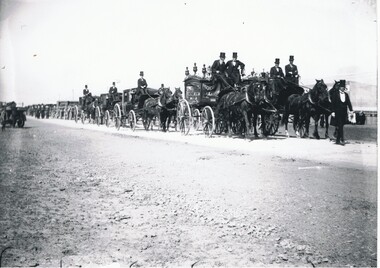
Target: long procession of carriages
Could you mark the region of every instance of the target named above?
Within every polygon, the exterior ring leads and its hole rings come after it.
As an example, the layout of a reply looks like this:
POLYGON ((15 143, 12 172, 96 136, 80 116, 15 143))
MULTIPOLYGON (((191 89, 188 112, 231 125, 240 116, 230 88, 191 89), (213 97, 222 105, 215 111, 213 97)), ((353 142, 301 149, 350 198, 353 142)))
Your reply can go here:
MULTIPOLYGON (((197 75, 197 68, 194 64, 194 74, 190 75, 186 67, 184 83, 184 91, 174 109, 176 113, 174 121, 175 130, 179 130, 184 135, 203 132, 206 137, 226 133, 230 134, 231 129, 236 134, 246 136, 253 132, 257 135, 256 128, 260 129, 264 136, 276 135, 285 110, 284 101, 292 94, 304 94, 304 88, 295 84, 287 85, 287 89, 280 92, 275 88, 278 83, 286 83, 286 81, 281 81, 277 78, 270 78, 268 73, 254 74, 242 78, 241 83, 238 87, 229 86, 230 92, 240 93, 240 99, 231 105, 244 101, 250 106, 249 115, 236 109, 227 109, 227 114, 221 107, 222 98, 220 94, 223 87, 217 87, 214 79, 206 72, 205 65, 202 71, 202 75, 197 75), (234 117, 233 123, 230 117, 234 117), (250 98, 249 92, 253 94, 250 98)), ((54 105, 37 106, 33 105, 27 109, 28 114, 32 115, 43 110, 48 110, 52 118, 74 120, 83 124, 88 123, 110 127, 115 127, 117 130, 128 127, 134 132, 139 125, 146 130, 161 129, 164 123, 160 112, 155 113, 152 118, 147 116, 148 112, 145 106, 140 106, 137 92, 138 88, 130 88, 114 94, 104 93, 97 96, 88 95, 80 98, 78 102, 68 101, 59 101, 54 105)), ((155 110, 165 109, 160 100, 162 96, 157 89, 147 88, 146 100, 157 99, 155 110)), ((298 128, 302 132, 306 131, 306 122, 300 119, 298 128)), ((173 95, 169 88, 165 88, 173 95)), ((309 101, 312 102, 309 93, 309 101)))
MULTIPOLYGON (((87 98, 80 97, 78 102, 58 101, 55 107, 51 107, 53 118, 74 120, 83 124, 90 123, 110 127, 114 127, 118 130, 123 127, 128 127, 134 131, 138 125, 142 125, 144 129, 148 130, 161 128, 161 124, 159 114, 152 120, 147 120, 144 115, 145 109, 137 106, 138 100, 136 100, 136 88, 131 88, 112 95, 105 93, 87 98)), ((217 115, 215 110, 218 102, 218 90, 215 90, 214 83, 211 78, 206 78, 205 71, 202 76, 198 76, 194 70, 194 75, 187 74, 184 81, 184 96, 178 103, 176 110, 176 116, 175 123, 182 134, 187 135, 191 132, 197 132, 202 131, 206 137, 210 137, 215 134, 221 134, 225 131, 225 123, 223 117, 217 115)), ((260 129, 264 135, 275 135, 278 129, 281 115, 281 110, 279 109, 274 111, 263 113, 259 116, 258 125, 261 128, 261 122, 265 120, 265 128, 260 129)), ((268 84, 268 78, 260 78, 251 76, 242 80, 242 86, 260 81, 268 84)), ((245 126, 243 121, 241 121, 242 125, 235 126, 234 133, 241 133, 245 126)), ((158 98, 157 89, 149 89, 151 93, 150 98, 158 98)))

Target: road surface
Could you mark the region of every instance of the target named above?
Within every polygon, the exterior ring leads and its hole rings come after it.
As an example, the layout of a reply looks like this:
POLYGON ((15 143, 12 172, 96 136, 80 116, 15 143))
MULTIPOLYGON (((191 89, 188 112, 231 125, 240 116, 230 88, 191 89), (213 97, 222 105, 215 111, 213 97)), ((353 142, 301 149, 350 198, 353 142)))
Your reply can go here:
POLYGON ((377 266, 377 143, 355 141, 345 146, 336 146, 327 140, 270 138, 253 140, 218 138, 207 139, 201 135, 183 136, 177 133, 166 133, 110 129, 60 120, 37 120, 29 118, 24 129, 8 128, 0 134, 1 155, 0 160, 0 251, 7 248, 2 255, 2 266, 61 266, 65 267, 108 266, 176 266, 191 267, 228 266, 377 266))

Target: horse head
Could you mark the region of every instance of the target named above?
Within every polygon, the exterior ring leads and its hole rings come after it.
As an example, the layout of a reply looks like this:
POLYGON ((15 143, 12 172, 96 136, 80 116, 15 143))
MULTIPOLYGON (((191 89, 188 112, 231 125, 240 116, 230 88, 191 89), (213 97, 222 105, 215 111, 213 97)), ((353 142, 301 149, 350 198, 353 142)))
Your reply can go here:
POLYGON ((328 93, 327 86, 324 82, 322 78, 321 80, 316 79, 316 83, 313 88, 309 91, 310 97, 312 102, 319 103, 325 102, 327 98, 328 100, 328 93))
POLYGON ((182 94, 183 94, 182 90, 178 87, 178 89, 176 86, 175 91, 173 95, 173 99, 177 101, 183 98, 182 94))
POLYGON ((171 88, 163 88, 159 97, 159 101, 160 105, 165 106, 170 102, 172 101, 172 96, 173 94, 171 90, 169 89, 171 88))

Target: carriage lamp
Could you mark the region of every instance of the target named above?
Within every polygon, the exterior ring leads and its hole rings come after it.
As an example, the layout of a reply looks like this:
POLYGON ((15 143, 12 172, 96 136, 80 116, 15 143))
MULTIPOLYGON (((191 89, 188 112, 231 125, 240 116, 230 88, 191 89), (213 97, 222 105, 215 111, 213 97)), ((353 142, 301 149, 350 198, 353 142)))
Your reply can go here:
POLYGON ((185 76, 189 76, 189 72, 188 67, 186 67, 185 74, 185 76))
POLYGON ((196 65, 196 63, 194 63, 194 65, 193 70, 195 76, 198 69, 196 65))
POLYGON ((206 72, 206 68, 205 64, 203 64, 202 73, 203 74, 203 78, 205 78, 206 72))

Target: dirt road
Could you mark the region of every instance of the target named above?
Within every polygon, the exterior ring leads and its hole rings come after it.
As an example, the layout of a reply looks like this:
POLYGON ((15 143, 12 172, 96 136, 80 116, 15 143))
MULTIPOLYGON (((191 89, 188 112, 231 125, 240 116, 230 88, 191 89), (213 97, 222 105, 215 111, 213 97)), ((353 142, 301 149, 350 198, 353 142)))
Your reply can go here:
POLYGON ((2 255, 2 266, 56 266, 71 267, 105 265, 141 267, 152 266, 295 266, 376 266, 377 262, 377 145, 372 143, 350 144, 344 147, 334 146, 327 141, 288 139, 274 139, 249 141, 230 139, 206 139, 202 137, 179 137, 174 134, 150 133, 133 136, 106 130, 94 131, 93 126, 79 127, 61 126, 44 121, 28 120, 26 129, 8 129, 0 135, 1 154, 0 163, 0 250, 10 246, 2 255))

